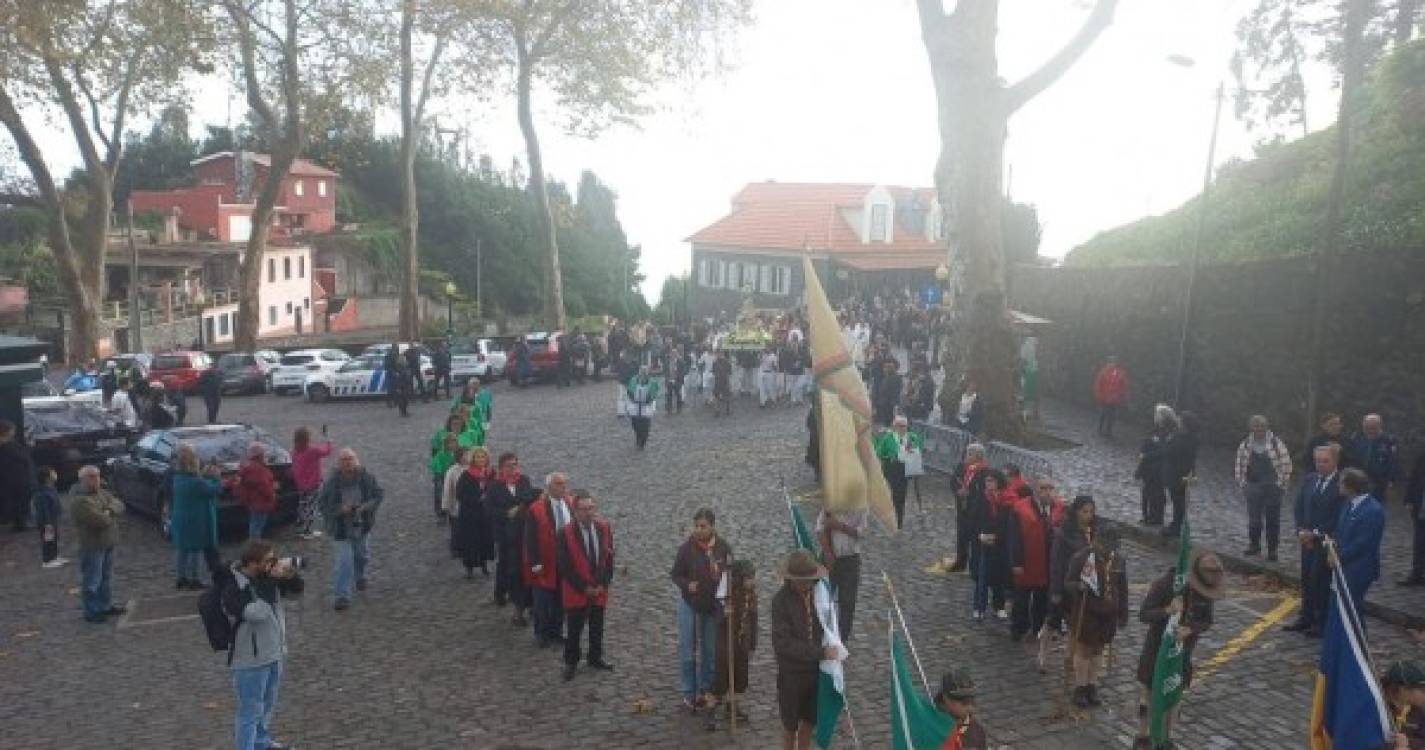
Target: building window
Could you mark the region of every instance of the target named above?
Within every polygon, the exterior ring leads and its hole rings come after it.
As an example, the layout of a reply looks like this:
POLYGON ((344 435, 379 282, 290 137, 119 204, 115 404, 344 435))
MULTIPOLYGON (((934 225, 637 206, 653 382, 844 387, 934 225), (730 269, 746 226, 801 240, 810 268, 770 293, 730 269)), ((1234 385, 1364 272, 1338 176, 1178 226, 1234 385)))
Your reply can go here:
POLYGON ((783 295, 790 295, 790 269, 785 266, 762 266, 762 280, 761 291, 766 294, 783 295))
POLYGON ((292 276, 291 256, 283 257, 284 280, 290 280, 292 276))
POLYGON ((223 314, 218 316, 217 317, 218 321, 219 335, 225 337, 229 335, 230 329, 230 314, 223 314))
POLYGON ((317 182, 318 194, 321 197, 326 197, 327 193, 327 184, 324 179, 317 182))
POLYGON ((725 282, 726 262, 721 260, 711 259, 701 259, 699 268, 700 284, 707 288, 722 288, 725 282))
POLYGON ((298 256, 298 278, 305 278, 305 256, 298 256))
POLYGON ((301 197, 304 195, 304 181, 300 180, 295 180, 294 188, 294 192, 296 196, 301 197))
POLYGON ((759 272, 759 268, 758 264, 748 263, 743 266, 742 281, 742 288, 756 290, 758 285, 759 272))
POLYGON ((744 264, 734 261, 728 263, 725 281, 726 288, 736 290, 740 289, 741 274, 741 270, 744 264))
POLYGON ((285 313, 290 316, 293 312, 293 306, 292 302, 288 301, 285 306, 285 313))
POLYGON ((303 305, 304 309, 310 309, 311 305, 310 304, 310 298, 304 298, 303 305))
POLYGON ((268 279, 269 283, 275 283, 276 277, 276 268, 275 259, 269 257, 268 262, 268 279))
POLYGON ((887 232, 887 206, 883 204, 874 204, 871 210, 870 241, 888 241, 887 232))
POLYGON ((269 325, 276 325, 278 318, 278 309, 275 305, 273 306, 269 306, 269 325))

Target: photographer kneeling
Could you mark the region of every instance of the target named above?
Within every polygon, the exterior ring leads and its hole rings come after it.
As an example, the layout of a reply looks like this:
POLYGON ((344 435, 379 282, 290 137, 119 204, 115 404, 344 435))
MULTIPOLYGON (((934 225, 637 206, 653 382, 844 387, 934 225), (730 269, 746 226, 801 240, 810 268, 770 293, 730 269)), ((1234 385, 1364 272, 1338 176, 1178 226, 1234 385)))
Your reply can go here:
POLYGON ((287 650, 282 596, 300 594, 304 584, 297 571, 304 565, 300 557, 279 559, 271 542, 253 538, 244 545, 239 562, 232 566, 233 579, 223 587, 221 598, 223 609, 235 621, 229 660, 236 696, 235 745, 238 750, 283 750, 289 746, 275 740, 269 732, 274 713, 287 650))

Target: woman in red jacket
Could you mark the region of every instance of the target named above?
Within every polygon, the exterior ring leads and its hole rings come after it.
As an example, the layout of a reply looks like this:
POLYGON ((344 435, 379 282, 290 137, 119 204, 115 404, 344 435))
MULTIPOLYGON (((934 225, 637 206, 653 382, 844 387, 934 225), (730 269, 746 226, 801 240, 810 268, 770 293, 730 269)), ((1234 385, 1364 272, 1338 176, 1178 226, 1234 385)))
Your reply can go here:
POLYGON ((1048 615, 1049 558, 1054 532, 1063 515, 1063 501, 1053 495, 1053 483, 1042 479, 1034 491, 1026 484, 1019 484, 1007 525, 1007 555, 1010 563, 1014 590, 1011 630, 1012 639, 1019 642, 1026 634, 1039 632, 1048 615))
POLYGON ((247 509, 249 520, 249 539, 261 539, 269 517, 277 509, 276 496, 277 483, 274 476, 265 463, 266 446, 261 443, 254 442, 249 446, 247 459, 243 462, 239 470, 236 494, 240 504, 247 509))

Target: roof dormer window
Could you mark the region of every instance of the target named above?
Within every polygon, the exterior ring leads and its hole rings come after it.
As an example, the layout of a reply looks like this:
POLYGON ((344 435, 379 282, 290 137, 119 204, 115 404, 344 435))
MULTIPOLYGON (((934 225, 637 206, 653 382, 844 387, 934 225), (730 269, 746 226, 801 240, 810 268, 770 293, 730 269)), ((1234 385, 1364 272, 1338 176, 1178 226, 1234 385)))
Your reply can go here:
POLYGON ((888 231, 888 206, 878 203, 872 205, 871 210, 869 238, 871 242, 889 242, 888 231))

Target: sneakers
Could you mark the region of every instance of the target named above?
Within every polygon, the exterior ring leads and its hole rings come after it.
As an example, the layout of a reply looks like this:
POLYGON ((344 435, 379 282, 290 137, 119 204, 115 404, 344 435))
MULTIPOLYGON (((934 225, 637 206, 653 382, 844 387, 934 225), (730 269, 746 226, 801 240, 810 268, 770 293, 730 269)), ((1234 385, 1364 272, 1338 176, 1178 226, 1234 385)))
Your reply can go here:
POLYGON ((42 568, 49 569, 59 568, 67 564, 70 560, 60 557, 55 558, 55 559, 42 563, 42 568))
POLYGON ((996 611, 996 617, 1000 620, 1007 620, 1009 616, 1007 609, 1003 608, 996 611))
POLYGON ((979 622, 984 619, 984 611, 975 610, 972 615, 974 621, 979 622))

